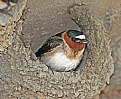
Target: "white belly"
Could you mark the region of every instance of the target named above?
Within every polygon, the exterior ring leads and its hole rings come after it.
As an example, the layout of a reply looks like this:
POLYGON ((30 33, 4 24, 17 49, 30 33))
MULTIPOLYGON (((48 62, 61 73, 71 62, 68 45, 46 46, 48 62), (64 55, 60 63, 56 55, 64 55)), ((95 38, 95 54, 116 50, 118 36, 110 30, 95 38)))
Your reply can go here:
POLYGON ((62 53, 57 53, 45 64, 48 66, 53 70, 58 71, 68 71, 76 68, 79 63, 80 60, 78 59, 79 60, 74 59, 70 60, 70 59, 66 57, 67 56, 62 53))

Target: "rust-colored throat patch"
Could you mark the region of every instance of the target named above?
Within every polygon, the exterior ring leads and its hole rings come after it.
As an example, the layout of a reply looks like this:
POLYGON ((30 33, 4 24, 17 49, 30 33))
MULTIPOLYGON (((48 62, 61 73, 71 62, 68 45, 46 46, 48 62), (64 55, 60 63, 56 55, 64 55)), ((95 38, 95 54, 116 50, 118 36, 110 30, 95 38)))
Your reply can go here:
POLYGON ((66 31, 64 34, 64 39, 71 49, 72 49, 77 52, 77 51, 81 51, 84 47, 85 49, 85 44, 81 43, 83 44, 75 42, 73 42, 68 36, 66 31))

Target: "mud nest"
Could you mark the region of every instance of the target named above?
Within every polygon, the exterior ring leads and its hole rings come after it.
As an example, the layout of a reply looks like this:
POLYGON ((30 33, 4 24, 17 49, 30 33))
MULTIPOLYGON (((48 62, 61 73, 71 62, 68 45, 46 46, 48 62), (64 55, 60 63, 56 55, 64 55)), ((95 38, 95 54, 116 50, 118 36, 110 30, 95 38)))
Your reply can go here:
POLYGON ((70 18, 75 21, 80 28, 85 34, 87 36, 88 40, 87 53, 88 51, 86 62, 84 66, 79 70, 74 73, 70 72, 63 72, 61 73, 55 72, 54 75, 50 72, 48 72, 48 68, 38 60, 34 61, 30 59, 30 53, 31 51, 29 49, 25 48, 18 35, 16 34, 13 45, 9 47, 4 51, 5 52, 0 54, 1 59, 0 60, 1 65, 0 72, 0 85, 1 93, 2 93, 6 96, 17 98, 29 98, 40 97, 50 99, 65 99, 67 98, 72 99, 76 98, 77 99, 86 99, 100 93, 101 89, 107 84, 105 83, 109 83, 110 76, 111 76, 114 70, 111 54, 111 50, 109 45, 110 41, 106 34, 104 29, 103 27, 98 20, 91 15, 89 11, 85 5, 77 5, 73 4, 75 5, 70 6, 68 11, 66 11, 70 14, 70 18))

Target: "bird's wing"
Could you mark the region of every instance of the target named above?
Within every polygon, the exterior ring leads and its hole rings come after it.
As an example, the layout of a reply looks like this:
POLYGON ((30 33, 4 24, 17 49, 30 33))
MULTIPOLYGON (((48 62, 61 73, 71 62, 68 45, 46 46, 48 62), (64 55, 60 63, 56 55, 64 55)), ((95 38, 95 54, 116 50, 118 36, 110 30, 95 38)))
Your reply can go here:
POLYGON ((62 34, 62 32, 57 34, 53 36, 52 36, 47 39, 39 50, 35 53, 36 57, 42 57, 40 56, 47 52, 51 52, 53 49, 54 48, 58 46, 63 43, 62 34))

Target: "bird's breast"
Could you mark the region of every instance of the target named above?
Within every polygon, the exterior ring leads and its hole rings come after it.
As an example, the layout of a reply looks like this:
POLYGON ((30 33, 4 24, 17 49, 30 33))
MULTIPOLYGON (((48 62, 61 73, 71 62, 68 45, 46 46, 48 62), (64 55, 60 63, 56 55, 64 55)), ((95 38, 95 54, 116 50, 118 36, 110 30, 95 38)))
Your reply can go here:
POLYGON ((58 52, 59 53, 55 53, 46 64, 48 66, 53 70, 58 71, 68 71, 76 68, 76 67, 79 63, 80 59, 74 59, 72 60, 67 57, 64 53, 58 52))

